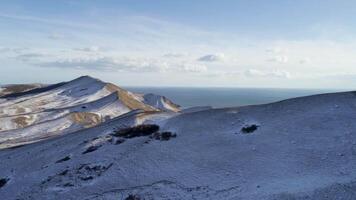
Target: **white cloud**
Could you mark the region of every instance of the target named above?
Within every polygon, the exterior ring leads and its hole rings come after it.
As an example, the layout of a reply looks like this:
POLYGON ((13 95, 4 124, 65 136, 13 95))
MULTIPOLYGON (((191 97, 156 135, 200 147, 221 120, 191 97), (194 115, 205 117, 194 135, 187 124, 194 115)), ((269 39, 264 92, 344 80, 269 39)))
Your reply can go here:
POLYGON ((61 39, 65 38, 64 37, 63 35, 56 33, 52 33, 47 37, 50 39, 56 40, 61 39))
POLYGON ((301 64, 306 64, 311 62, 311 59, 307 57, 300 59, 299 62, 301 64))
POLYGON ((181 71, 182 70, 186 72, 200 73, 205 72, 207 71, 207 67, 205 65, 195 64, 190 63, 186 63, 181 67, 181 71))
POLYGON ((203 56, 199 58, 198 57, 198 61, 209 62, 224 61, 225 57, 225 55, 221 53, 217 53, 219 54, 210 54, 203 56))
POLYGON ((35 59, 40 59, 44 57, 50 56, 50 55, 42 53, 24 53, 26 54, 21 54, 16 56, 15 58, 22 61, 31 61, 35 59))
POLYGON ((272 62, 283 63, 287 63, 289 59, 288 56, 282 55, 277 55, 271 58, 267 59, 267 61, 272 62))
POLYGON ((274 48, 270 48, 266 49, 266 52, 269 53, 277 53, 278 54, 283 52, 283 49, 280 47, 272 47, 274 48))
POLYGON ((170 58, 180 58, 185 56, 185 54, 177 53, 166 53, 168 54, 164 54, 163 57, 170 58))
POLYGON ((97 46, 89 46, 91 47, 77 48, 73 49, 79 51, 92 52, 97 52, 101 49, 97 46))
POLYGON ((26 50, 28 50, 28 48, 26 47, 1 47, 0 45, 0 52, 5 53, 21 53, 26 50))
POLYGON ((271 78, 272 77, 277 78, 290 78, 291 76, 289 72, 288 71, 280 70, 276 70, 270 71, 254 69, 249 69, 245 71, 245 75, 248 77, 262 77, 271 78))
POLYGON ((100 56, 96 57, 79 57, 62 59, 54 60, 54 61, 38 63, 41 67, 69 68, 74 69, 98 70, 103 71, 115 71, 138 72, 157 72, 166 70, 167 64, 162 62, 151 60, 140 59, 124 58, 117 58, 105 56, 100 56))

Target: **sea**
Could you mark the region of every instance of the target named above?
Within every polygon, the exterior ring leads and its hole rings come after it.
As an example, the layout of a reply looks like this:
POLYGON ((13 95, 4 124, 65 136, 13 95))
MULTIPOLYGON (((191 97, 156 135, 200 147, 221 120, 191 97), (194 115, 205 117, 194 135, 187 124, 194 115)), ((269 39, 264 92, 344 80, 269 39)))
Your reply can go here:
POLYGON ((198 106, 211 106, 215 108, 242 106, 249 105, 264 104, 278 101, 291 98, 311 95, 332 92, 340 92, 340 90, 332 89, 287 89, 265 88, 200 88, 166 87, 124 87, 130 91, 141 93, 152 93, 162 95, 168 98, 183 108, 186 108, 198 106))

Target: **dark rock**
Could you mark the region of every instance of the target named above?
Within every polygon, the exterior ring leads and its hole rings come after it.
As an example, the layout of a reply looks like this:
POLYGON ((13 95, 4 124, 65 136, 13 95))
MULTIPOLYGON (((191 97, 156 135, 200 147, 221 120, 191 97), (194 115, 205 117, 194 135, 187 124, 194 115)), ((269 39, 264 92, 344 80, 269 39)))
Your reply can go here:
POLYGON ((169 138, 172 138, 176 137, 176 134, 175 134, 171 132, 162 132, 161 135, 161 140, 167 141, 171 139, 169 138))
POLYGON ((1 178, 0 181, 0 188, 4 187, 7 183, 9 180, 8 178, 1 178))
POLYGON ((87 148, 82 154, 86 154, 97 150, 97 148, 98 150, 100 146, 91 146, 87 148))
POLYGON ((67 187, 73 187, 75 185, 72 183, 68 183, 70 182, 66 183, 62 186, 67 187))
POLYGON ((70 170, 65 170, 61 172, 57 175, 64 176, 69 172, 69 171, 70 170))
POLYGON ((127 200, 141 200, 141 199, 138 195, 134 195, 130 194, 129 196, 124 199, 127 200))
POLYGON ((123 139, 117 139, 114 144, 117 145, 122 143, 126 141, 123 139))
POLYGON ((159 130, 159 126, 155 124, 141 124, 143 125, 133 126, 135 127, 126 128, 115 131, 114 132, 112 135, 118 137, 131 138, 143 136, 147 136, 152 134, 158 131, 159 130))
POLYGON ((251 133, 257 130, 259 126, 255 124, 251 124, 253 125, 247 125, 245 126, 241 129, 242 133, 251 133))
POLYGON ((114 132, 112 135, 118 137, 131 138, 143 136, 147 136, 159 131, 159 126, 154 124, 142 124, 144 125, 133 126, 135 127, 126 128, 115 131, 114 132))
POLYGON ((59 163, 67 161, 71 159, 70 156, 67 156, 55 162, 58 163, 59 163))
POLYGON ((175 138, 176 136, 176 134, 168 131, 164 131, 166 132, 157 132, 151 135, 151 138, 156 140, 167 141, 171 139, 171 138, 175 138))
POLYGON ((93 176, 86 176, 84 177, 80 177, 81 180, 86 181, 94 179, 93 176))

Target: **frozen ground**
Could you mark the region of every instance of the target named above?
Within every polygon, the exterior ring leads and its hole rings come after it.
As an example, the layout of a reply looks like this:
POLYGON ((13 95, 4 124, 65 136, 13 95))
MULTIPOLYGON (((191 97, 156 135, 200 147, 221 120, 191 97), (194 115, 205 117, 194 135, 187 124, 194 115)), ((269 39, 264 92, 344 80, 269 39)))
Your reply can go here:
POLYGON ((356 199, 356 92, 346 92, 297 98, 264 105, 221 109, 199 108, 180 113, 134 110, 101 123, 93 127, 16 148, 4 149, 0 151, 0 198, 7 199, 125 199, 132 195, 145 199, 264 199, 268 200, 277 199, 287 200, 302 199, 341 199, 352 200, 356 199), (177 135, 167 140, 158 140, 149 136, 129 138, 121 138, 113 135, 114 131, 141 123, 160 124, 160 132, 169 131, 177 135))

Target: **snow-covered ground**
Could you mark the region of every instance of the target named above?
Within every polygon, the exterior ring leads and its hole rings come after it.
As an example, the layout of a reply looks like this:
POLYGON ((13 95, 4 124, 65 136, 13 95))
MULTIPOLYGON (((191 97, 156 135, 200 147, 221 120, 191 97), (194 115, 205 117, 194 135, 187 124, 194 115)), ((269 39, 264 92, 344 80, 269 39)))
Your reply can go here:
POLYGON ((105 121, 93 127, 82 129, 57 137, 19 147, 0 150, 0 199, 125 199, 132 195, 145 199, 267 199, 341 199, 352 200, 356 199, 356 92, 346 92, 297 98, 264 105, 217 109, 202 108, 180 113, 165 112, 154 110, 134 110, 105 121), (157 140, 149 136, 130 138, 121 138, 113 135, 114 131, 142 123, 160 125, 160 131, 169 131, 177 135, 169 140, 157 140))

